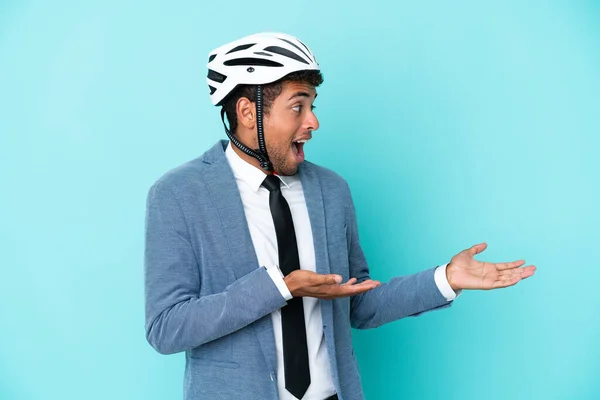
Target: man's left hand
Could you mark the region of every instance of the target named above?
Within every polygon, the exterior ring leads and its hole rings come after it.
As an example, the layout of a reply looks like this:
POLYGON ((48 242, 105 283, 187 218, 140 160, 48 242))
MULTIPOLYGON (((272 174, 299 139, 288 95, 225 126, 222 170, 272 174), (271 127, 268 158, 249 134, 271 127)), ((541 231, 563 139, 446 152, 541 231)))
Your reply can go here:
POLYGON ((493 289, 502 288, 514 285, 520 281, 533 275, 537 267, 531 265, 519 268, 526 263, 523 259, 511 262, 495 263, 478 261, 474 259, 475 255, 484 251, 487 247, 487 243, 480 243, 468 249, 464 250, 452 258, 446 269, 446 273, 448 281, 453 290, 472 289, 488 290, 493 289))

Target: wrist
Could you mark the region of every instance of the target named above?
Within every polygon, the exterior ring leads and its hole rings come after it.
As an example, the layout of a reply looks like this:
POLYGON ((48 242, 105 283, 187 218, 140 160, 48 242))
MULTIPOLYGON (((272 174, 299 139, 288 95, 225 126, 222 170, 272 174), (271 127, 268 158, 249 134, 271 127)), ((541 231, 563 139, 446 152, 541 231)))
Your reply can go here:
POLYGON ((294 282, 294 280, 291 274, 289 274, 283 278, 284 282, 286 285, 291 294, 292 294, 295 298, 294 293, 297 288, 294 282))
POLYGON ((453 291, 457 291, 461 289, 453 280, 454 276, 455 269, 454 264, 450 263, 446 266, 446 278, 449 284, 453 291))

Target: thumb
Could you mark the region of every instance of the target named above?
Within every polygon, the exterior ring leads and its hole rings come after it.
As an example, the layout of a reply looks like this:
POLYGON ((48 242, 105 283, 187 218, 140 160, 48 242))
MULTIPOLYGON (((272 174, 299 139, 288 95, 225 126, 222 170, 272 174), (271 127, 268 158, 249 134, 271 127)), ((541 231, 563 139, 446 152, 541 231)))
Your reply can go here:
POLYGON ((468 248, 468 253, 472 256, 474 256, 479 253, 480 253, 486 249, 487 248, 487 244, 484 242, 472 246, 469 250, 468 248))
POLYGON ((323 275, 324 278, 323 283, 326 284, 338 284, 342 282, 342 277, 339 275, 334 274, 331 274, 327 275, 323 275))

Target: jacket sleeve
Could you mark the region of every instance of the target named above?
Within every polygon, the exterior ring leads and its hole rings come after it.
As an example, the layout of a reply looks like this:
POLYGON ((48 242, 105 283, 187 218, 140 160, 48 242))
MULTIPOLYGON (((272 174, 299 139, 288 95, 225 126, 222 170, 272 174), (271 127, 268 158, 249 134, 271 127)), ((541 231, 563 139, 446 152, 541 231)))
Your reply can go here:
POLYGON ((264 267, 259 267, 230 284, 222 292, 204 296, 199 296, 201 277, 197 258, 192 247, 186 221, 174 191, 162 186, 159 180, 149 190, 146 205, 145 228, 144 277, 145 289, 145 327, 147 340, 159 353, 169 354, 188 350, 236 331, 284 306, 286 302, 264 267))
MULTIPOLYGON (((447 300, 442 294, 435 283, 434 277, 435 267, 410 275, 396 277, 374 289, 355 296, 351 297, 350 314, 351 326, 358 329, 365 329, 374 328, 407 316, 417 316, 429 311, 450 307, 452 302, 447 300)), ((364 254, 360 245, 355 207, 348 187, 348 207, 346 223, 347 231, 350 277, 356 277, 358 282, 370 279, 368 266, 364 254)))

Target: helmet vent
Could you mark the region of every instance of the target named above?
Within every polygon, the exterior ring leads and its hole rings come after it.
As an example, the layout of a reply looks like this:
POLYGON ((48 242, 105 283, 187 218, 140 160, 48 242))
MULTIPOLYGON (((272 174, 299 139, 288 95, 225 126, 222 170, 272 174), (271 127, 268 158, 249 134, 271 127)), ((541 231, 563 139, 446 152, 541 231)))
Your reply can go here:
POLYGON ((209 68, 207 77, 212 80, 221 83, 223 83, 227 77, 228 76, 226 76, 215 71, 210 69, 209 68))
POLYGON ((301 41, 298 39, 298 40, 302 45, 302 46, 306 48, 306 50, 310 52, 310 51, 306 45, 301 41))
POLYGON ((292 42, 286 39, 281 38, 277 38, 291 45, 296 48, 306 56, 309 60, 311 59, 302 49, 292 42))
POLYGON ((277 46, 270 46, 264 49, 265 51, 269 51, 273 53, 279 54, 303 63, 305 64, 309 64, 307 61, 295 53, 287 49, 277 46))
POLYGON ((272 57, 272 54, 271 54, 264 52, 254 52, 254 54, 266 56, 268 56, 272 57))
POLYGON ((209 56, 208 62, 210 63, 217 55, 218 54, 213 54, 209 56))
POLYGON ((274 61, 255 58, 237 58, 239 59, 228 60, 224 62, 224 65, 229 66, 256 66, 277 67, 282 67, 283 64, 274 61))
POLYGON ((239 51, 247 49, 255 45, 255 43, 250 43, 252 44, 246 44, 238 46, 232 49, 225 54, 228 54, 239 51))
POLYGON ((210 95, 212 95, 217 89, 214 87, 209 85, 210 95))

